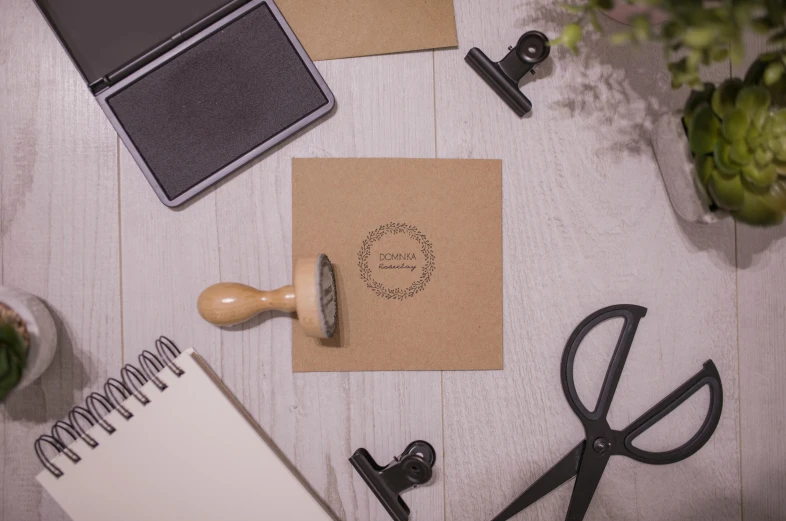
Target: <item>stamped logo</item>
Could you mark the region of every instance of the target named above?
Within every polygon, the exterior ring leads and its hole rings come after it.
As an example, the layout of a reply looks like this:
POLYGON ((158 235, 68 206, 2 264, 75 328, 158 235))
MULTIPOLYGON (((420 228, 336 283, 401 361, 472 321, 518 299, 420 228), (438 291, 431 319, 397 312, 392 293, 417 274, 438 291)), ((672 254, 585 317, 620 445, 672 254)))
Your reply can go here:
POLYGON ((358 264, 361 278, 368 288, 378 296, 386 299, 405 300, 424 290, 431 278, 435 269, 435 258, 432 245, 423 233, 414 226, 404 223, 392 222, 381 226, 367 235, 358 254, 358 264))

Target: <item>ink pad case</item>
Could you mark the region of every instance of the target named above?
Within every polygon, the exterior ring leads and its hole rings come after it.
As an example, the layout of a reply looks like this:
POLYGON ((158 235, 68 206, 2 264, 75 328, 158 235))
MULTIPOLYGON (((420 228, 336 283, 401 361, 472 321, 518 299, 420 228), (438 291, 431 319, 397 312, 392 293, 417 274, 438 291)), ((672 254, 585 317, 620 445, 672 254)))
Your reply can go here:
POLYGON ((36 0, 37 4, 160 200, 167 206, 180 205, 287 138, 327 115, 336 104, 332 93, 272 0, 36 0))

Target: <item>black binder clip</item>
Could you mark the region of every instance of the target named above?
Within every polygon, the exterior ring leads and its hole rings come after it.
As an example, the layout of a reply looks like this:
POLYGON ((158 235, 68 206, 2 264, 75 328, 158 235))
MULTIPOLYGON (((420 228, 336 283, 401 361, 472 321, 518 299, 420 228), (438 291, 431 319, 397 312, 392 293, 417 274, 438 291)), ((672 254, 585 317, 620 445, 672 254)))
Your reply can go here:
POLYGON ((520 117, 531 111, 532 105, 530 101, 519 89, 519 82, 527 72, 535 74, 534 66, 544 61, 550 54, 549 40, 544 34, 538 31, 529 31, 522 35, 515 48, 509 47, 509 52, 500 62, 494 63, 479 48, 472 48, 464 59, 486 82, 516 113, 520 117))
POLYGON ((436 461, 436 455, 432 446, 424 441, 415 441, 409 445, 401 456, 394 458, 393 462, 384 467, 378 465, 368 451, 362 448, 357 450, 349 460, 355 469, 361 476, 395 521, 405 521, 409 519, 410 509, 399 495, 418 486, 427 484, 432 478, 432 469, 436 461))

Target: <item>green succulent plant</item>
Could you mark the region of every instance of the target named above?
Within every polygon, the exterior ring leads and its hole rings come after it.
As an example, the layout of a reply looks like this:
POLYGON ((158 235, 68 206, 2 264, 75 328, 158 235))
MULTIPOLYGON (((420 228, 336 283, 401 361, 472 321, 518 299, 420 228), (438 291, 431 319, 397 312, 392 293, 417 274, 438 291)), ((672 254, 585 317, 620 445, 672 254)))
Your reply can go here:
POLYGON ((697 191, 712 207, 727 211, 737 220, 754 225, 773 225, 782 222, 786 208, 786 109, 773 106, 771 92, 765 84, 745 82, 739 79, 730 79, 716 88, 709 83, 700 91, 693 91, 686 104, 683 119, 695 165, 697 191))
POLYGON ((564 9, 577 15, 577 19, 564 27, 563 33, 551 43, 564 46, 576 53, 587 24, 602 32, 597 15, 624 4, 646 7, 649 14, 634 15, 626 28, 611 35, 612 43, 638 45, 650 41, 661 43, 666 54, 673 89, 688 85, 693 90, 686 104, 683 119, 695 162, 697 190, 713 209, 726 210, 739 221, 757 225, 780 224, 786 212, 786 0, 576 0, 564 9), (767 36, 767 42, 774 51, 762 54, 749 69, 744 79, 731 79, 718 86, 701 82, 700 71, 702 67, 730 59, 738 64, 744 57, 744 32, 749 29, 767 36), (663 23, 653 24, 649 15, 656 12, 663 23))
MULTIPOLYGON (((701 89, 700 68, 731 58, 734 63, 740 63, 744 56, 744 31, 748 29, 767 36, 767 42, 783 50, 786 45, 786 0, 579 0, 563 6, 566 10, 576 15, 578 19, 564 27, 562 34, 551 42, 556 45, 564 45, 576 54, 586 26, 591 25, 597 32, 603 32, 597 15, 624 4, 647 7, 658 12, 664 23, 653 24, 650 15, 642 14, 632 17, 626 29, 613 33, 610 38, 613 43, 638 45, 650 41, 661 43, 669 63, 668 68, 672 76, 672 87, 677 88, 687 85, 694 89, 701 89)), ((772 65, 771 74, 783 74, 783 66, 772 65)))
POLYGON ((27 346, 22 337, 13 324, 9 323, 0 323, 0 402, 4 401, 7 396, 14 387, 19 383, 26 365, 27 357, 27 346))

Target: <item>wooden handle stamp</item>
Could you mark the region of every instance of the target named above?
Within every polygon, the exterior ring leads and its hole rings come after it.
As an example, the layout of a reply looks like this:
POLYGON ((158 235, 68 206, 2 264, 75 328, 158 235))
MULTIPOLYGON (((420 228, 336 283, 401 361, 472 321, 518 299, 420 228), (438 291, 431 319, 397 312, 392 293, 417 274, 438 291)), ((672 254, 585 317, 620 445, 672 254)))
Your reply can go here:
POLYGON ((319 256, 299 259, 295 261, 294 276, 294 284, 271 291, 262 291, 243 284, 235 283, 218 283, 207 288, 199 296, 197 306, 200 315, 207 321, 218 326, 232 326, 248 320, 260 313, 269 310, 279 310, 287 312, 297 312, 299 322, 308 336, 319 338, 331 338, 335 332, 337 323, 337 298, 335 277, 332 265, 325 254, 319 256))

